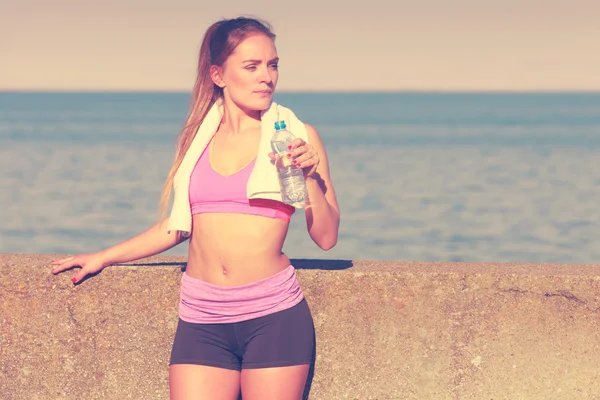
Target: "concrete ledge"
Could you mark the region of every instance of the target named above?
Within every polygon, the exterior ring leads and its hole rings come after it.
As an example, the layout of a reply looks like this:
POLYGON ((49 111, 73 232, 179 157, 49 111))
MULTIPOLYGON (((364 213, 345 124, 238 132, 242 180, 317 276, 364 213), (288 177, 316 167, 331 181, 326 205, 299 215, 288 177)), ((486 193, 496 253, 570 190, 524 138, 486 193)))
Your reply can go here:
MULTIPOLYGON (((316 323, 318 347, 309 399, 598 399, 600 392, 600 265, 543 265, 293 260, 316 323)), ((64 399, 168 399, 168 359, 176 322, 180 279, 185 258, 154 257, 124 266, 114 266, 74 287, 70 281, 71 273, 51 275, 49 262, 59 256, 0 254, 0 398, 8 400, 64 399)))

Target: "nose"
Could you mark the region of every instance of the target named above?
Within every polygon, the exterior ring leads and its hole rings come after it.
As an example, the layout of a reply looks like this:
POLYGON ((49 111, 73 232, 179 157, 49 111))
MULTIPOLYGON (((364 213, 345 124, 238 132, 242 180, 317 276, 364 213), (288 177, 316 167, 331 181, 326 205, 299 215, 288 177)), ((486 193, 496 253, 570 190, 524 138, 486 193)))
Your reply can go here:
POLYGON ((259 79, 260 77, 260 82, 263 83, 263 82, 268 84, 272 82, 273 81, 272 72, 273 71, 270 71, 268 67, 264 66, 266 67, 261 68, 261 73, 259 79))

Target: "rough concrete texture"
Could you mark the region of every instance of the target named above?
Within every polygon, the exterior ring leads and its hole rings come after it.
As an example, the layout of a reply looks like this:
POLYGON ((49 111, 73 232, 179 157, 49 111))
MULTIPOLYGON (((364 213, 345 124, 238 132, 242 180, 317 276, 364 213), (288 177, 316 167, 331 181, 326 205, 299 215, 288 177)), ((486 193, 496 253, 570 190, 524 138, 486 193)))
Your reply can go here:
MULTIPOLYGON (((480 399, 600 399, 600 265, 541 265, 293 260, 315 321, 318 345, 309 399, 480 399)), ((71 271, 54 277, 48 264, 60 256, 0 254, 0 398, 4 400, 73 399, 168 399, 168 358, 177 319, 178 289, 185 258, 154 257, 124 266, 113 266, 75 286, 70 281, 71 271)))

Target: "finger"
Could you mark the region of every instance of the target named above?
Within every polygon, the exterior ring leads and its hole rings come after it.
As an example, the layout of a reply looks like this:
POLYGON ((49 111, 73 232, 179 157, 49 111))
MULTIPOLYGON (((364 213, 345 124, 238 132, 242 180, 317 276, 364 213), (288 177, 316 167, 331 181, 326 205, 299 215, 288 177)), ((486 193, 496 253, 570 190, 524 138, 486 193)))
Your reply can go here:
POLYGON ((300 138, 295 138, 287 148, 291 150, 304 145, 306 143, 300 138))
POLYGON ((292 158, 297 158, 302 155, 310 151, 310 149, 307 145, 303 145, 294 149, 289 152, 290 153, 292 158))
POLYGON ((56 265, 61 264, 67 261, 74 259, 74 256, 70 256, 72 257, 62 258, 64 259, 55 260, 51 262, 51 265, 56 265))
POLYGON ((304 169, 316 166, 318 163, 318 159, 313 157, 314 158, 310 158, 304 161, 300 161, 294 160, 297 167, 304 169))
POLYGON ((84 268, 82 268, 73 276, 71 280, 74 284, 81 281, 88 273, 88 271, 84 268))
POLYGON ((310 160, 314 158, 318 158, 315 153, 314 151, 310 150, 309 151, 298 156, 294 158, 295 164, 304 164, 310 160))
POLYGON ((52 273, 56 274, 60 272, 62 272, 69 269, 71 269, 78 264, 72 261, 68 261, 61 265, 56 266, 52 269, 52 273))
POLYGON ((269 152, 269 156, 272 161, 275 161, 276 159, 275 155, 272 151, 270 154, 269 152))

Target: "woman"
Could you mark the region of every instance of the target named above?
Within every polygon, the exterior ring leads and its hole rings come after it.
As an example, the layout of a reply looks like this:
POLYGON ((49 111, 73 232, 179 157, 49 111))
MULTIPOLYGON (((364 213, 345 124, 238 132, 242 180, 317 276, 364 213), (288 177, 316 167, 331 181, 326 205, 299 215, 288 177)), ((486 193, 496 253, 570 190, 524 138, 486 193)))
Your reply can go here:
MULTIPOLYGON (((278 58, 273 34, 267 24, 251 18, 237 18, 216 22, 206 32, 200 51, 197 77, 187 123, 180 135, 175 161, 163 190, 161 222, 135 237, 100 252, 75 256, 53 262, 55 274, 77 266, 82 267, 71 280, 76 283, 86 276, 112 264, 127 262, 161 253, 190 238, 187 269, 182 275, 179 319, 172 350, 169 371, 171 399, 237 399, 240 392, 245 400, 301 399, 315 348, 313 320, 288 257, 281 252, 294 208, 277 201, 267 200, 254 203, 246 197, 246 185, 251 174, 266 157, 270 164, 275 158, 273 152, 259 153, 265 114, 274 103, 272 97, 278 81, 278 58), (176 224, 175 205, 168 219, 164 215, 174 185, 177 199, 177 174, 191 155, 195 136, 207 126, 214 115, 219 115, 215 131, 206 136, 208 143, 193 161, 189 176, 183 175, 185 201, 190 211, 190 230, 176 224)), ((339 225, 339 209, 330 177, 326 152, 318 133, 311 125, 302 124, 307 141, 297 137, 289 148, 288 159, 303 169, 308 193, 305 215, 309 235, 320 248, 327 250, 336 245, 339 225)))

